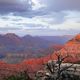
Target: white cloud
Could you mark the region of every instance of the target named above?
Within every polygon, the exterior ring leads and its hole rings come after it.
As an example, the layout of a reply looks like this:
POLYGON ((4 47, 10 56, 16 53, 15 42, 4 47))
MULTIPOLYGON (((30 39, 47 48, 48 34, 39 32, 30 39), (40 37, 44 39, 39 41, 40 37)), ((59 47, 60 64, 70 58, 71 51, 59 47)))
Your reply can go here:
POLYGON ((32 0, 32 9, 35 10, 45 7, 47 6, 45 4, 41 4, 39 0, 32 0))
POLYGON ((42 16, 36 16, 32 18, 28 18, 19 16, 14 16, 12 13, 8 15, 0 16, 0 32, 5 31, 2 33, 7 32, 7 30, 10 32, 14 32, 18 33, 19 31, 22 32, 26 33, 26 32, 26 31, 30 31, 31 32, 27 32, 28 33, 35 35, 40 33, 37 33, 42 31, 40 30, 44 31, 40 34, 46 34, 48 35, 48 32, 51 36, 51 33, 53 33, 57 30, 68 32, 70 30, 72 30, 72 32, 79 31, 80 29, 80 12, 72 11, 74 12, 70 11, 63 11, 65 12, 55 13, 55 12, 48 15, 42 16), (36 33, 33 34, 33 32, 36 31, 36 33), (49 32, 50 30, 51 32, 49 32), (68 31, 65 31, 66 30, 68 31))

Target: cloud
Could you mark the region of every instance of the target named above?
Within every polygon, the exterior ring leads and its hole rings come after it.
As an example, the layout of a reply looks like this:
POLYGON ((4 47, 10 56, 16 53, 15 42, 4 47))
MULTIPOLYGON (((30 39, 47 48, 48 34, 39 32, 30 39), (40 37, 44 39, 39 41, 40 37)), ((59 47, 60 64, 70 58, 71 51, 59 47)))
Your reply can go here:
POLYGON ((76 10, 80 11, 80 0, 40 0, 41 3, 43 3, 47 6, 46 9, 53 11, 59 11, 72 10, 76 10))
POLYGON ((3 30, 3 33, 8 31, 9 32, 14 32, 20 34, 18 33, 22 34, 20 33, 24 34, 27 33, 25 34, 40 35, 38 34, 43 35, 41 34, 46 35, 61 34, 66 33, 64 34, 69 33, 71 33, 69 34, 75 33, 80 31, 80 22, 79 24, 80 18, 80 12, 76 11, 64 11, 59 13, 55 12, 47 15, 41 16, 36 16, 32 18, 28 18, 20 16, 15 16, 12 14, 4 15, 2 16, 1 14, 0 19, 0 26, 1 24, 0 29, 1 33, 3 30), (42 34, 41 32, 42 30, 42 34))
POLYGON ((44 4, 40 4, 39 1, 39 0, 0 0, 0 13, 1 15, 5 14, 3 15, 13 13, 15 15, 19 16, 30 17, 30 18, 35 16, 38 15, 43 15, 47 13, 43 11, 45 10, 44 9, 45 5, 44 4))
POLYGON ((42 5, 39 0, 32 0, 32 10, 38 10, 38 9, 46 7, 47 6, 43 3, 42 5))
POLYGON ((67 11, 65 10, 70 11, 70 10, 73 11, 80 11, 80 0, 0 0, 0 14, 3 13, 1 14, 5 13, 4 14, 8 13, 12 13, 17 16, 22 16, 31 18, 37 16, 42 16, 50 14, 54 12, 59 12, 59 13, 63 11, 67 11))
POLYGON ((19 34, 23 34, 25 33, 35 35, 40 33, 40 35, 44 34, 45 35, 58 34, 69 33, 67 32, 71 33, 75 32, 73 33, 79 32, 80 28, 80 0, 0 0, 0 32, 2 33, 3 30, 3 33, 8 31, 10 32, 14 32, 19 34), (71 32, 68 31, 72 30, 71 31, 71 32), (41 32, 42 30, 42 34, 41 32))
POLYGON ((4 13, 4 15, 6 11, 6 13, 17 12, 23 12, 27 11, 31 9, 31 5, 28 0, 23 0, 25 1, 21 0, 0 0, 0 13, 4 13))

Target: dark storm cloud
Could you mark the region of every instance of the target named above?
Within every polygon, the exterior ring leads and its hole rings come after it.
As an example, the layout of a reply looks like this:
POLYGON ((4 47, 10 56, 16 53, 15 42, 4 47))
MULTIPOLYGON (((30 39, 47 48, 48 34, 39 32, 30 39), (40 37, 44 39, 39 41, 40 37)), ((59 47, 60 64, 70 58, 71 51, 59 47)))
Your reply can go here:
POLYGON ((29 17, 40 16, 47 15, 51 13, 58 12, 58 13, 64 11, 80 11, 80 0, 37 0, 40 1, 40 4, 44 4, 46 6, 41 8, 40 8, 36 10, 32 10, 32 6, 33 5, 28 5, 31 6, 31 9, 29 11, 25 11, 24 13, 24 11, 21 13, 15 13, 15 15, 21 15, 19 16, 29 17))
POLYGON ((28 17, 31 18, 37 15, 41 16, 49 13, 46 13, 45 9, 43 8, 41 8, 37 10, 32 10, 32 1, 30 0, 0 0, 0 14, 3 15, 4 14, 5 15, 6 14, 13 13, 13 15, 18 16, 28 17))
POLYGON ((5 13, 14 12, 21 12, 22 10, 22 12, 30 10, 31 6, 28 1, 29 0, 26 0, 22 2, 19 0, 0 0, 0 13, 4 13, 5 15, 5 13))
MULTIPOLYGON (((80 11, 80 0, 38 0, 40 4, 44 4, 46 6, 41 8, 40 8, 36 10, 33 10, 32 7, 33 4, 32 5, 32 0, 0 0, 0 15, 1 13, 4 14, 11 13, 11 12, 15 14, 13 15, 20 16, 29 17, 40 16, 44 15, 49 14, 52 12, 59 11, 59 12, 69 10, 76 10, 80 11)), ((34 4, 34 0, 33 1, 34 4)))

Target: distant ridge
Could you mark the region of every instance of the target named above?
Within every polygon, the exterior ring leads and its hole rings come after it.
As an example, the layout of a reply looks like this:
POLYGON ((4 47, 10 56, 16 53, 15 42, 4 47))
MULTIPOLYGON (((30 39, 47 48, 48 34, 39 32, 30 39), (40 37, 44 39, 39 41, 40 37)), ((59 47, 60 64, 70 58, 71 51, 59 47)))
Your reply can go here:
POLYGON ((21 61, 25 59, 36 58, 37 58, 41 57, 46 56, 55 51, 56 49, 56 51, 61 49, 64 43, 72 38, 71 34, 69 37, 69 35, 63 36, 36 36, 26 35, 22 37, 19 36, 13 33, 8 33, 3 35, 2 33, 0 36, 0 58, 4 60, 5 61, 9 62, 10 63, 16 63, 21 61))

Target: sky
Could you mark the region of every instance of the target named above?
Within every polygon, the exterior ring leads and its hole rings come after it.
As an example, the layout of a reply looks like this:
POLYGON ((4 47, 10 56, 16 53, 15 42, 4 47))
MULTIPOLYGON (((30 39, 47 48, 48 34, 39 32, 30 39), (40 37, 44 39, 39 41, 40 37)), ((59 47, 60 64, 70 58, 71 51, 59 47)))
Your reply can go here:
POLYGON ((14 33, 19 35, 22 36, 26 34, 32 35, 35 36, 35 35, 44 36, 61 35, 71 34, 71 35, 75 34, 80 33, 80 0, 0 0, 0 34, 10 33, 14 33))

